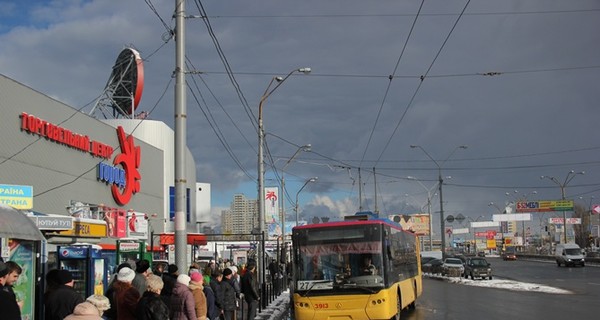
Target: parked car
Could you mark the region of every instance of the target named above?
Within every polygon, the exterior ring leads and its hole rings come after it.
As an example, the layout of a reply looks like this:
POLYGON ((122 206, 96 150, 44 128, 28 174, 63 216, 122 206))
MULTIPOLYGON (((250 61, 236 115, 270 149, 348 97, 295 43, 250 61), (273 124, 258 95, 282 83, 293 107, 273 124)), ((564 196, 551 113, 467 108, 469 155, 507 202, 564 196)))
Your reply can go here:
POLYGON ((485 257, 485 252, 483 251, 479 251, 477 254, 478 257, 485 257))
POLYGON ((464 271, 464 266, 461 259, 457 258, 446 258, 443 263, 442 268, 442 272, 441 272, 443 276, 459 277, 463 275, 464 271))
POLYGON ((437 259, 433 258, 435 259, 430 260, 423 264, 421 268, 424 273, 438 274, 442 273, 442 268, 443 262, 441 259, 437 259))
POLYGON ((468 259, 464 267, 464 277, 466 278, 471 277, 471 279, 475 279, 475 277, 480 277, 485 280, 486 276, 490 281, 492 278, 492 271, 491 264, 487 262, 485 258, 478 257, 474 257, 468 259))

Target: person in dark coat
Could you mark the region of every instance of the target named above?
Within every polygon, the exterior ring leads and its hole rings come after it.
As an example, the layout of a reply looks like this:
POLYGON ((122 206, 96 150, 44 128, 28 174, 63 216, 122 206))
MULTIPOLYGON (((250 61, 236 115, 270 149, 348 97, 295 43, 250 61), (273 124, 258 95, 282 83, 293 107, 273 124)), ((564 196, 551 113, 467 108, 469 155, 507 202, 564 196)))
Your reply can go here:
POLYGON ((215 304, 216 308, 215 313, 220 317, 223 312, 223 295, 221 287, 221 283, 223 278, 223 273, 218 269, 214 269, 211 274, 211 279, 209 284, 214 294, 215 298, 215 304))
POLYGON ((168 267, 168 272, 163 275, 163 278, 164 286, 161 292, 161 296, 167 301, 169 301, 176 283, 179 272, 177 265, 171 263, 168 267))
POLYGON ((148 275, 151 274, 150 266, 150 262, 146 259, 142 259, 136 263, 136 274, 134 279, 132 283, 132 286, 137 289, 141 296, 145 292, 147 288, 146 280, 148 275))
POLYGON ((192 292, 189 287, 189 285, 191 278, 185 274, 180 274, 177 278, 177 280, 171 296, 169 307, 171 320, 196 320, 197 318, 195 308, 195 301, 192 292))
POLYGON ((241 283, 241 287, 244 298, 248 306, 247 318, 245 319, 251 320, 256 317, 257 310, 260 297, 258 293, 258 283, 256 275, 256 264, 254 261, 250 261, 247 266, 246 272, 242 278, 241 283))
POLYGON ((237 295, 234 283, 235 279, 232 278, 233 274, 233 270, 226 268, 223 272, 223 278, 221 282, 221 288, 223 296, 222 304, 223 310, 224 320, 236 320, 236 303, 237 295))
POLYGON ((11 320, 21 320, 21 316, 20 309, 13 291, 11 290, 10 286, 6 286, 6 282, 9 272, 9 268, 5 263, 0 261, 0 311, 2 315, 2 319, 11 320))
POLYGON ((137 320, 169 320, 169 309, 160 295, 160 293, 164 285, 163 280, 158 275, 149 275, 147 278, 147 291, 142 296, 142 297, 138 303, 135 314, 137 320))
POLYGON ((214 293, 209 283, 205 282, 203 284, 203 291, 205 295, 206 299, 207 309, 207 319, 210 320, 215 320, 219 319, 219 313, 216 304, 216 298, 214 293))
POLYGON ((140 295, 138 291, 131 284, 135 277, 135 273, 130 267, 124 267, 118 272, 116 280, 112 287, 113 289, 112 293, 107 297, 110 301, 110 309, 106 311, 104 315, 109 319, 118 320, 136 320, 135 312, 140 295))
POLYGON ((84 297, 73 289, 74 281, 71 274, 68 270, 59 270, 56 272, 50 273, 50 282, 54 281, 57 285, 57 287, 47 293, 44 303, 45 307, 45 320, 62 320, 67 316, 73 313, 76 306, 81 303, 85 302, 84 297))

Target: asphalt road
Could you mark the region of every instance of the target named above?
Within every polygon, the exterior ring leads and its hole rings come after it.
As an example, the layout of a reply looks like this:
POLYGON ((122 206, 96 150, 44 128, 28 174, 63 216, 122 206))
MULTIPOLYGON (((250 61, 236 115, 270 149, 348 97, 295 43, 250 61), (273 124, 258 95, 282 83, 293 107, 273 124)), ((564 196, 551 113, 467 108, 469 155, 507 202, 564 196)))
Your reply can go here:
POLYGON ((528 291, 518 291, 496 288, 476 287, 440 279, 424 278, 424 292, 418 301, 416 310, 402 313, 403 319, 541 319, 597 319, 600 313, 600 268, 587 266, 574 268, 558 267, 551 261, 538 262, 532 261, 503 261, 498 258, 487 258, 494 270, 494 279, 509 279, 521 282, 535 283, 570 290, 570 294, 543 293, 528 291))

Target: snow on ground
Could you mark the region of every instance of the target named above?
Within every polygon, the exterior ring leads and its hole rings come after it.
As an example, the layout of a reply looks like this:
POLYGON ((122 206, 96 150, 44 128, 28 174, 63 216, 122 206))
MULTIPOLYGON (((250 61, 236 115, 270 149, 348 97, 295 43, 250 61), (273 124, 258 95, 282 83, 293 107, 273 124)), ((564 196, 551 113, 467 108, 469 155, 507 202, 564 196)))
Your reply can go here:
POLYGON ((288 314, 290 307, 289 308, 290 295, 289 290, 287 290, 277 297, 277 299, 272 302, 256 316, 255 320, 279 320, 284 318, 288 314))
POLYGON ((505 279, 483 280, 473 280, 460 277, 449 277, 424 273, 423 276, 435 279, 440 279, 455 283, 466 285, 482 287, 502 289, 517 291, 538 292, 542 293, 563 294, 572 294, 571 291, 549 286, 533 283, 529 283, 505 279))

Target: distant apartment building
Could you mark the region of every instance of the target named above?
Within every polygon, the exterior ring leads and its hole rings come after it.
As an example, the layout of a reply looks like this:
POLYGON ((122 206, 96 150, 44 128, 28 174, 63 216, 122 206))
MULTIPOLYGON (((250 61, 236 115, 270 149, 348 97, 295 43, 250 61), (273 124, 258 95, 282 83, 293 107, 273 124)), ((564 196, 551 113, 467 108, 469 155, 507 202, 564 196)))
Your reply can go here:
POLYGON ((229 210, 223 210, 221 215, 222 221, 222 230, 224 234, 248 234, 252 232, 252 229, 258 226, 258 218, 257 214, 258 208, 258 204, 256 199, 248 199, 242 194, 235 194, 229 210))

